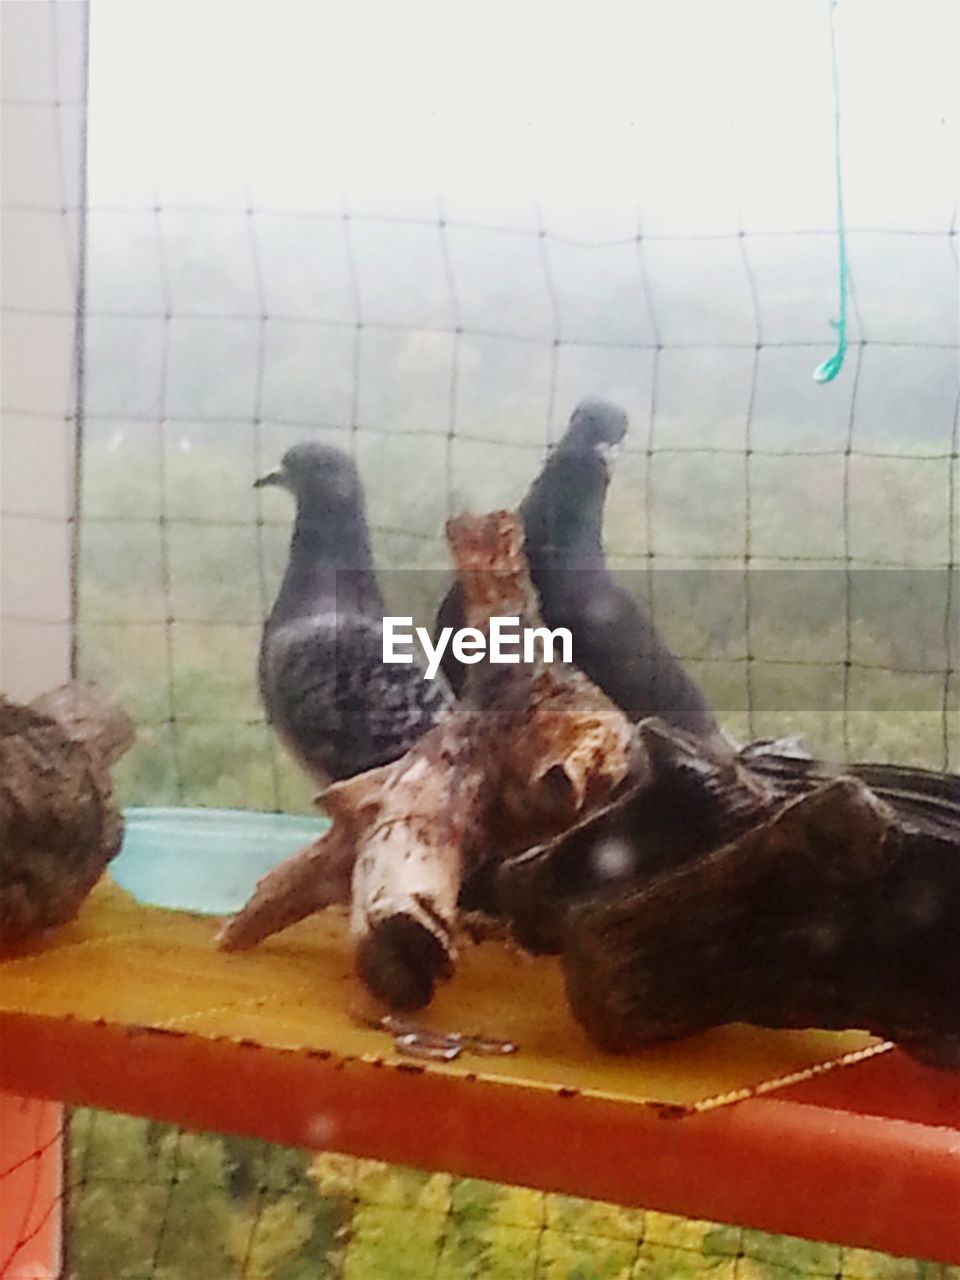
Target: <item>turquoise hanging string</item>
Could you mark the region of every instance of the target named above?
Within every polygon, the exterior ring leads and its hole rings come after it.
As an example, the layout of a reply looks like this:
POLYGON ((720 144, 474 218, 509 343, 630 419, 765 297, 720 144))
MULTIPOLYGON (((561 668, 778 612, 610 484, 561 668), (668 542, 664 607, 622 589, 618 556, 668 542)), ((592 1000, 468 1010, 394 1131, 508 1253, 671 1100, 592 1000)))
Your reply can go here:
POLYGON ((839 289, 839 316, 830 322, 837 332, 837 345, 834 354, 817 366, 813 373, 814 380, 819 383, 828 383, 836 377, 842 368, 847 348, 847 314, 848 270, 846 244, 846 232, 843 193, 841 155, 839 76, 837 58, 835 12, 837 0, 827 0, 829 13, 832 79, 834 103, 835 172, 839 289))

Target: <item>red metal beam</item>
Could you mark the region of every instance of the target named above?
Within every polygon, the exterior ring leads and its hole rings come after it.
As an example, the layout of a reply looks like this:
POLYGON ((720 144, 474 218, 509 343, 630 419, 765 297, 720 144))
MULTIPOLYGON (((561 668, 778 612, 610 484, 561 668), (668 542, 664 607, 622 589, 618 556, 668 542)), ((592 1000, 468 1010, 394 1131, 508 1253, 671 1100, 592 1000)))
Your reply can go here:
POLYGON ((842 1091, 891 1104, 903 1064, 881 1068, 882 1059, 843 1071, 843 1084, 823 1081, 794 1090, 791 1100, 755 1099, 725 1109, 679 1118, 653 1106, 432 1072, 416 1064, 400 1066, 341 1059, 308 1050, 282 1050, 223 1039, 8 1013, 0 1017, 0 1086, 22 1092, 161 1118, 196 1128, 239 1132, 287 1144, 336 1150, 411 1165, 527 1185, 944 1262, 960 1262, 960 1117, 952 1110, 953 1085, 907 1063, 905 1079, 925 1077, 927 1116, 937 1095, 938 1124, 841 1108, 842 1091), (797 1101, 795 1095, 818 1088, 826 1092, 826 1099, 797 1101))

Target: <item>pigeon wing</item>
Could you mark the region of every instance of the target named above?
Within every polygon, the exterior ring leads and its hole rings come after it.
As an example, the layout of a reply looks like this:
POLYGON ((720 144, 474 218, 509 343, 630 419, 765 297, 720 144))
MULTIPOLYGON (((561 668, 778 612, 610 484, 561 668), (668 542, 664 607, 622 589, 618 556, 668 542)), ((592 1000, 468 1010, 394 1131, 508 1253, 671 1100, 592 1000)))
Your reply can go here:
POLYGON ((448 713, 454 700, 443 678, 427 680, 421 663, 387 664, 382 660, 383 633, 381 620, 359 615, 346 616, 330 613, 303 618, 279 628, 266 642, 262 671, 264 699, 273 725, 286 743, 313 775, 321 779, 342 779, 398 758, 421 736, 448 713))

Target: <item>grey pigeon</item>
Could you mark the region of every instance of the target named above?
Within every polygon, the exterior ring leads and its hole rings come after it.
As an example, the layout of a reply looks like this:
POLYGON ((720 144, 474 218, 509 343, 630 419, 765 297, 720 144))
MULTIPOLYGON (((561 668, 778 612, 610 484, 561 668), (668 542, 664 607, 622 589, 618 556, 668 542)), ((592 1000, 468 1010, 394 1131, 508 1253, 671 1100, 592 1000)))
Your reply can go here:
POLYGON ((411 664, 384 664, 382 651, 384 603, 373 567, 362 487, 355 465, 347 455, 332 447, 311 442, 296 444, 284 454, 280 467, 256 481, 256 487, 279 484, 295 496, 297 508, 287 567, 277 598, 264 626, 259 657, 259 687, 268 718, 286 747, 322 786, 397 759, 451 710, 454 700, 443 677, 427 680, 416 656, 411 664))
MULTIPOLYGON (((728 748, 706 699, 659 636, 651 618, 641 605, 615 581, 607 566, 602 540, 602 523, 613 455, 626 433, 629 420, 621 408, 603 399, 583 400, 574 410, 565 434, 531 486, 519 509, 525 529, 525 550, 545 622, 550 628, 567 627, 572 634, 574 662, 633 720, 656 715, 679 728, 728 748)), ((463 626, 463 599, 460 585, 455 583, 439 608, 435 629, 463 626)), ((442 667, 456 693, 461 691, 467 672, 447 647, 442 667)))

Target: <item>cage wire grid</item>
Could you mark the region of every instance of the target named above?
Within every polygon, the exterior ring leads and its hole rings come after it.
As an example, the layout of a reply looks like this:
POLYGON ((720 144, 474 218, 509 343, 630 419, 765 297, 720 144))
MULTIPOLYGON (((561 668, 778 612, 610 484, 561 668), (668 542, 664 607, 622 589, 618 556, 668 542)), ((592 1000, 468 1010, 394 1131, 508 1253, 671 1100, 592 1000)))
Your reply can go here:
MULTIPOLYGON (((769 338, 749 250, 753 237, 822 237, 818 230, 764 233, 746 231, 690 236, 645 234, 639 225, 632 241, 574 242, 549 231, 503 228, 451 220, 440 210, 436 219, 297 213, 297 218, 340 223, 355 315, 342 321, 270 310, 258 242, 258 218, 294 217, 292 211, 165 208, 158 203, 151 212, 163 311, 86 308, 81 322, 156 321, 159 327, 156 403, 149 414, 121 404, 104 413, 87 405, 83 415, 84 431, 122 422, 127 428, 154 432, 157 515, 83 510, 83 526, 115 526, 118 539, 125 528, 151 526, 158 532, 161 609, 138 614, 132 607, 115 617, 79 602, 79 622, 104 628, 159 627, 165 636, 168 700, 167 714, 140 721, 146 727, 168 729, 180 799, 185 789, 176 749, 181 726, 221 723, 178 708, 173 630, 178 626, 256 630, 270 603, 265 530, 283 530, 287 523, 265 516, 263 495, 253 494, 253 519, 169 509, 168 460, 172 438, 199 425, 248 432, 253 475, 272 461, 265 457, 264 430, 340 437, 355 455, 361 439, 396 436, 384 422, 360 421, 363 341, 366 333, 448 337, 451 346, 445 423, 402 431, 410 451, 439 448, 444 459, 444 493, 437 498, 433 529, 386 523, 372 510, 373 533, 439 548, 440 520, 458 508, 451 463, 458 443, 530 454, 529 471, 536 469, 533 443, 466 429, 458 421, 461 346, 473 338, 536 348, 548 355, 543 440, 548 448, 570 404, 558 404, 558 375, 564 351, 614 351, 648 361, 649 387, 647 422, 634 422, 628 450, 644 458, 645 546, 608 545, 610 558, 622 566, 730 565, 736 561, 733 547, 692 552, 658 548, 654 518, 656 462, 663 457, 742 459, 743 534, 740 561, 746 572, 757 566, 835 566, 848 576, 855 567, 918 569, 918 562, 885 556, 857 557, 851 531, 851 469, 856 461, 941 464, 945 472, 947 529, 941 557, 922 566, 944 572, 943 656, 939 666, 894 666, 857 657, 850 631, 850 592, 845 601, 843 724, 845 746, 850 673, 856 670, 942 677, 942 766, 949 766, 951 687, 956 665, 952 635, 956 566, 957 402, 946 447, 914 450, 870 448, 858 442, 858 386, 867 350, 957 350, 956 343, 870 338, 858 303, 855 274, 850 285, 858 337, 851 340, 847 376, 852 384, 845 436, 826 446, 775 448, 754 439, 754 421, 762 359, 767 351, 810 349, 811 367, 824 341, 769 338), (663 338, 644 260, 651 241, 736 243, 752 309, 753 341, 682 342, 663 338), (492 236, 535 237, 553 334, 541 337, 465 325, 462 319, 449 235, 457 227, 492 236), (365 315, 357 279, 354 227, 365 224, 412 226, 436 232, 453 323, 447 328, 374 320, 365 315), (751 516, 757 462, 836 458, 842 465, 842 547, 835 552, 779 552, 755 549, 751 516), (740 445, 672 443, 658 422, 658 381, 666 352, 747 352, 750 370, 740 445), (637 256, 641 296, 652 337, 650 341, 618 342, 567 337, 561 297, 551 263, 551 249, 559 243, 587 252, 629 246, 637 256), (258 303, 254 310, 222 312, 176 307, 166 268, 164 221, 167 216, 234 218, 244 226, 258 303), (172 327, 181 321, 251 325, 256 333, 252 408, 249 415, 179 414, 167 404, 172 327), (351 335, 349 411, 344 419, 330 421, 265 414, 263 399, 269 333, 277 325, 309 329, 320 349, 327 334, 337 331, 351 335), (245 530, 254 529, 258 601, 257 617, 185 612, 175 606, 170 531, 245 530)), ((751 676, 758 662, 775 667, 782 659, 754 651, 751 634, 749 571, 745 575, 742 653, 720 657, 680 651, 684 659, 738 664, 746 670, 747 731, 753 735, 755 702, 751 676)), ((850 229, 852 242, 860 235, 943 240, 956 273, 956 212, 943 232, 850 229)), ((837 662, 793 657, 790 666, 835 667, 837 662)), ((141 211, 96 209, 92 213, 139 217, 141 211)), ((239 722, 248 728, 261 722, 254 714, 239 722)), ((656 613, 652 578, 648 590, 656 613)))
MULTIPOLYGON (((780 238, 788 233, 737 232, 690 236, 645 234, 640 225, 632 241, 573 242, 542 227, 535 231, 452 221, 440 209, 436 219, 296 213, 298 219, 340 224, 355 318, 338 320, 271 311, 264 282, 258 238, 258 220, 293 216, 291 211, 166 208, 158 203, 151 211, 162 311, 87 307, 81 323, 149 321, 159 326, 156 398, 152 413, 121 404, 104 411, 85 406, 82 437, 110 425, 153 433, 157 514, 93 510, 81 492, 77 536, 81 548, 85 531, 98 527, 119 541, 132 529, 156 532, 158 596, 143 613, 128 601, 115 616, 84 598, 82 557, 78 579, 79 630, 151 628, 163 634, 167 705, 160 714, 138 716, 141 727, 167 733, 178 802, 188 794, 178 747, 183 729, 204 726, 255 728, 263 722, 257 712, 241 717, 197 716, 177 693, 176 628, 256 634, 272 597, 266 538, 284 533, 289 521, 267 516, 263 495, 253 493, 250 518, 170 508, 169 460, 178 437, 189 448, 189 433, 200 427, 246 433, 252 477, 274 463, 264 444, 265 431, 291 439, 314 433, 340 441, 356 455, 361 443, 398 438, 387 423, 361 419, 363 344, 369 333, 420 339, 434 335, 450 340, 445 422, 402 430, 412 465, 419 450, 443 457, 443 492, 436 495, 433 527, 384 521, 373 502, 370 518, 374 537, 425 547, 439 565, 443 560, 441 520, 464 504, 455 491, 453 462, 458 445, 474 445, 523 455, 528 475, 535 473, 538 450, 532 442, 465 428, 459 421, 462 349, 471 340, 491 340, 547 355, 542 452, 554 441, 571 404, 557 393, 561 362, 566 352, 613 352, 645 361, 650 379, 646 420, 633 423, 626 451, 643 462, 644 545, 608 545, 610 560, 625 569, 646 569, 646 593, 656 620, 656 579, 671 566, 728 569, 738 562, 735 548, 680 550, 657 546, 657 466, 660 459, 741 460, 743 526, 739 560, 744 575, 741 652, 714 656, 705 647, 679 653, 687 662, 733 665, 744 671, 746 734, 756 736, 755 674, 760 666, 843 670, 842 743, 848 753, 851 676, 858 671, 940 679, 940 757, 927 763, 950 767, 956 650, 958 395, 954 397, 950 434, 942 448, 875 448, 859 442, 858 394, 865 356, 894 350, 957 352, 957 343, 872 338, 862 316, 853 273, 851 291, 856 330, 848 355, 849 409, 844 430, 833 444, 776 448, 756 438, 755 417, 762 363, 767 352, 809 352, 811 369, 826 344, 815 340, 779 340, 768 336, 750 254, 753 238, 780 238), (682 342, 664 339, 644 262, 650 243, 735 243, 751 303, 753 341, 682 342), (857 462, 940 465, 944 471, 946 528, 941 555, 935 559, 899 558, 888 554, 858 555, 852 530, 850 481, 857 462), (481 235, 535 238, 553 333, 539 337, 463 324, 449 236, 457 226, 481 235), (437 236, 453 323, 445 328, 372 319, 364 313, 356 272, 355 227, 367 225, 427 228, 437 236), (852 574, 865 568, 943 574, 943 653, 938 663, 893 663, 857 655, 852 630, 852 574), (751 583, 757 573, 774 568, 837 571, 845 576, 843 656, 824 659, 757 652, 752 634, 751 583), (573 244, 583 253, 628 245, 637 258, 641 298, 652 336, 650 341, 616 342, 569 336, 551 259, 554 246, 573 244), (777 551, 756 546, 752 517, 758 465, 832 459, 840 463, 842 545, 835 551, 777 551), (744 352, 750 369, 740 444, 672 442, 657 415, 662 361, 683 352, 744 352), (253 310, 221 312, 177 307, 166 267, 164 221, 169 217, 235 219, 245 230, 258 304, 253 310), (182 321, 250 325, 255 333, 252 405, 250 414, 179 413, 168 404, 173 328, 182 321), (331 332, 349 335, 349 411, 342 420, 321 420, 266 412, 263 400, 269 337, 276 325, 308 330, 319 351, 331 332), (171 537, 246 534, 253 529, 257 609, 240 616, 213 609, 191 612, 178 605, 173 556, 171 537)), ((943 232, 850 229, 852 244, 862 235, 943 242, 945 262, 956 272, 956 212, 943 232)), ((282 807, 276 747, 267 734, 273 807, 282 807)), ((95 209, 122 217, 142 217, 141 211, 95 209)), ((809 230, 792 233, 794 237, 823 237, 824 232, 809 230)))
MULTIPOLYGON (((645 253, 654 237, 639 231, 630 243, 639 263, 643 303, 653 340, 617 343, 567 337, 561 298, 551 264, 552 248, 567 241, 542 227, 535 233, 452 222, 440 212, 435 220, 369 218, 346 211, 337 218, 316 217, 340 223, 355 312, 351 321, 278 314, 270 309, 261 268, 257 229, 260 217, 290 216, 276 211, 216 211, 216 216, 236 218, 247 231, 258 304, 252 311, 216 312, 176 308, 166 268, 164 222, 167 215, 202 217, 211 212, 155 206, 153 214, 163 313, 87 310, 87 321, 160 321, 157 401, 153 413, 85 411, 85 429, 119 421, 154 432, 158 511, 156 517, 85 510, 85 525, 114 526, 119 539, 130 526, 153 525, 159 536, 160 608, 140 615, 129 607, 118 617, 81 605, 80 622, 102 628, 160 628, 164 638, 168 706, 159 715, 140 718, 143 726, 165 731, 173 764, 175 799, 181 803, 188 794, 179 745, 184 728, 236 724, 238 720, 198 715, 177 695, 176 627, 256 632, 271 600, 265 539, 288 524, 267 517, 263 496, 255 495, 253 520, 170 509, 168 467, 172 439, 201 425, 249 432, 253 472, 267 468, 264 428, 294 437, 315 432, 340 440, 356 455, 361 443, 391 437, 390 426, 361 418, 363 343, 370 332, 418 338, 435 334, 451 340, 446 422, 403 431, 409 453, 441 451, 445 492, 437 495, 434 528, 386 522, 372 505, 373 537, 421 544, 441 563, 440 520, 459 506, 452 474, 458 444, 524 451, 534 471, 536 455, 530 444, 463 428, 458 419, 462 346, 477 338, 538 349, 548 357, 542 442, 548 448, 570 406, 558 394, 559 367, 565 351, 617 351, 649 362, 649 408, 646 422, 635 422, 628 450, 643 456, 646 546, 610 545, 607 554, 624 568, 645 566, 647 596, 656 619, 656 576, 673 565, 726 568, 735 562, 732 547, 694 553, 658 547, 654 515, 658 460, 689 457, 742 461, 743 644, 739 653, 714 656, 706 649, 679 652, 685 660, 735 665, 744 673, 747 736, 756 736, 755 674, 760 666, 843 670, 842 735, 844 754, 850 754, 851 679, 857 671, 940 678, 940 758, 930 764, 950 766, 955 674, 957 402, 953 408, 951 434, 944 448, 883 450, 858 442, 858 393, 865 354, 890 350, 956 350, 956 344, 870 338, 858 305, 855 275, 851 289, 858 336, 851 341, 848 359, 849 411, 844 436, 828 446, 777 448, 756 439, 753 426, 764 353, 778 350, 809 351, 811 367, 825 347, 823 341, 780 341, 767 335, 750 255, 753 232, 691 237, 701 243, 734 240, 752 304, 753 341, 688 343, 663 339, 654 296, 645 282, 645 253), (858 558, 851 528, 851 477, 858 460, 896 465, 939 464, 946 474, 947 531, 940 560, 924 564, 888 556, 858 558), (538 338, 509 331, 471 328, 462 321, 449 235, 457 224, 479 234, 535 236, 552 319, 552 335, 538 338), (377 320, 365 315, 357 281, 354 229, 367 224, 415 226, 436 232, 448 288, 452 327, 435 328, 377 320), (857 654, 852 633, 852 573, 866 567, 913 572, 942 570, 944 580, 942 659, 936 665, 880 662, 857 654), (826 569, 831 566, 845 575, 843 656, 826 660, 757 652, 752 631, 751 586, 755 574, 774 567, 826 569), (767 551, 755 547, 752 516, 758 465, 808 459, 838 460, 842 469, 842 547, 835 552, 767 551), (740 445, 672 443, 657 418, 660 367, 669 352, 746 352, 751 368, 740 445), (178 321, 247 323, 256 330, 252 413, 248 416, 178 415, 168 403, 172 332, 178 321), (349 413, 340 421, 266 415, 263 400, 269 335, 277 325, 308 329, 319 349, 332 331, 349 335, 349 413), (242 533, 253 527, 258 607, 256 616, 186 611, 176 603, 170 536, 242 533)), ((849 232, 854 244, 858 235, 923 236, 944 243, 944 259, 955 266, 956 216, 942 233, 849 232)), ((283 806, 276 746, 267 734, 273 807, 283 806)), ((622 246, 622 241, 577 246, 582 252, 622 246)), ((262 723, 255 712, 239 721, 248 730, 262 723)))
MULTIPOLYGON (((161 637, 162 697, 136 711, 150 751, 168 748, 176 801, 191 799, 182 752, 184 732, 210 728, 253 731, 269 768, 268 798, 276 809, 288 804, 277 747, 257 713, 222 717, 194 711, 178 684, 177 628, 245 636, 250 651, 269 605, 277 557, 290 521, 270 517, 260 492, 247 494, 248 515, 211 514, 176 504, 170 461, 198 427, 243 434, 250 481, 275 461, 268 444, 317 432, 343 443, 363 464, 364 448, 398 436, 385 418, 364 410, 368 341, 377 337, 447 341, 448 360, 430 425, 404 424, 405 449, 439 451, 443 480, 431 526, 391 523, 373 500, 370 520, 379 547, 423 547, 442 564, 441 521, 464 503, 456 457, 462 445, 495 450, 499 458, 520 457, 527 480, 557 437, 572 405, 564 358, 613 354, 646 370, 639 414, 635 407, 627 452, 641 466, 641 534, 629 544, 607 546, 612 562, 639 572, 657 621, 657 574, 665 566, 711 566, 743 577, 742 652, 711 659, 744 672, 745 730, 753 737, 757 719, 756 671, 777 664, 840 671, 842 743, 849 750, 852 680, 857 671, 915 675, 938 683, 940 728, 937 767, 955 764, 958 392, 942 447, 880 449, 863 429, 864 362, 902 351, 958 353, 955 334, 936 340, 875 331, 857 288, 857 245, 883 243, 895 258, 899 245, 921 243, 941 247, 944 269, 957 276, 957 207, 941 230, 870 226, 850 227, 853 333, 843 378, 850 386, 846 420, 828 443, 773 447, 756 428, 764 362, 779 351, 809 359, 810 370, 830 345, 823 312, 824 336, 781 337, 779 319, 769 317, 757 248, 778 241, 832 244, 835 231, 819 227, 773 232, 748 227, 694 234, 647 231, 640 211, 631 236, 586 241, 551 230, 548 210, 539 206, 529 225, 500 225, 457 217, 439 201, 434 217, 390 216, 341 207, 340 211, 166 204, 158 197, 152 207, 87 206, 85 180, 74 203, 63 180, 57 202, 4 202, 11 212, 54 217, 80 226, 80 252, 74 262, 69 234, 64 238, 76 289, 73 309, 6 306, 8 312, 71 320, 75 326, 77 411, 68 420, 78 444, 73 589, 69 618, 76 667, 110 677, 96 654, 98 640, 110 632, 129 634, 134 647, 144 628, 161 637), (940 554, 921 558, 858 554, 852 513, 854 469, 858 461, 937 466, 944 479, 946 531, 940 554), (858 655, 853 632, 852 575, 862 567, 933 571, 942 576, 942 662, 897 666, 858 655), (842 656, 837 660, 785 658, 755 652, 750 583, 757 566, 828 568, 843 575, 842 656), (650 255, 663 246, 727 245, 734 248, 749 313, 745 336, 683 339, 662 318, 663 282, 653 284, 650 255), (753 519, 762 464, 820 459, 839 462, 841 545, 832 554, 795 547, 778 553, 757 544, 753 519), (658 544, 658 461, 728 459, 739 466, 743 520, 739 547, 682 549, 658 544), (384 318, 364 299, 362 233, 372 228, 410 229, 434 236, 448 317, 442 324, 384 318), (532 247, 548 317, 537 332, 479 323, 465 299, 454 238, 463 233, 532 247), (670 415, 662 413, 667 362, 724 352, 741 354, 749 368, 737 443, 671 440, 670 415), (334 231, 340 239, 348 302, 341 316, 310 314, 276 305, 264 260, 263 227, 273 219, 334 231), (184 323, 249 326, 254 334, 250 407, 245 411, 210 409, 201 397, 189 412, 171 402, 172 356, 182 343, 176 329, 184 323), (170 223, 195 230, 211 220, 240 228, 252 290, 246 306, 191 305, 182 301, 169 266, 170 223), (524 422, 540 417, 539 437, 526 426, 520 439, 465 420, 465 372, 473 343, 507 344, 542 369, 536 409, 524 408, 524 422), (176 536, 197 547, 208 534, 246 533, 254 564, 255 610, 243 616, 184 611, 178 601, 176 536), (644 335, 620 339, 586 334, 569 309, 556 258, 570 252, 584 259, 624 250, 631 256, 633 301, 644 318, 644 335), (348 373, 344 412, 328 415, 279 410, 266 393, 274 332, 282 327, 308 336, 311 351, 345 351, 348 373), (89 287, 99 267, 90 250, 89 225, 97 220, 149 223, 157 298, 153 306, 110 306, 89 287), (143 528, 156 533, 156 600, 130 600, 114 615, 85 589, 90 529, 98 529, 118 545, 143 528), (156 508, 147 512, 98 510, 90 492, 110 428, 152 442, 134 463, 155 473, 156 508), (152 325, 157 362, 147 395, 134 379, 120 399, 104 404, 91 366, 108 348, 91 336, 91 326, 152 325)), ((771 1259, 757 1233, 721 1228, 721 1245, 686 1244, 667 1216, 636 1212, 624 1235, 564 1224, 561 1198, 530 1192, 522 1222, 499 1221, 533 1243, 526 1275, 550 1275, 555 1237, 567 1236, 597 1257, 604 1242, 618 1244, 610 1275, 673 1274, 702 1266, 744 1280, 759 1274, 874 1275, 881 1263, 863 1252, 826 1246, 797 1265, 771 1259)), ((330 1274, 350 1271, 350 1247, 380 1214, 426 1212, 434 1226, 433 1274, 442 1275, 461 1224, 453 1181, 447 1180, 435 1208, 397 1200, 410 1192, 376 1190, 373 1162, 348 1162, 329 1176, 343 1214, 331 1237, 330 1274)), ((190 1194, 181 1153, 198 1136, 164 1128, 148 1140, 166 1159, 165 1176, 155 1177, 160 1158, 140 1181, 120 1176, 117 1186, 157 1191, 153 1241, 130 1274, 164 1276, 178 1196, 190 1194)), ((82 1112, 82 1118, 36 1144, 35 1165, 65 1136, 71 1152, 64 1190, 70 1213, 112 1178, 97 1166, 94 1140, 98 1125, 124 1121, 82 1112)), ((260 1276, 256 1242, 274 1189, 268 1172, 254 1188, 246 1242, 223 1275, 260 1276)), ((58 140, 60 112, 79 106, 54 85, 51 99, 4 98, 4 105, 53 115, 58 140)), ((53 1202, 25 1224, 22 1245, 56 1208, 53 1202)), ((58 4, 48 0, 52 40, 57 43, 58 4)), ((705 654, 680 650, 682 658, 703 662, 705 654)), ((23 1165, 0 1170, 0 1184, 23 1165)), ((21 620, 48 624, 52 619, 24 615, 21 620)), ((133 270, 147 272, 145 252, 133 270)))

